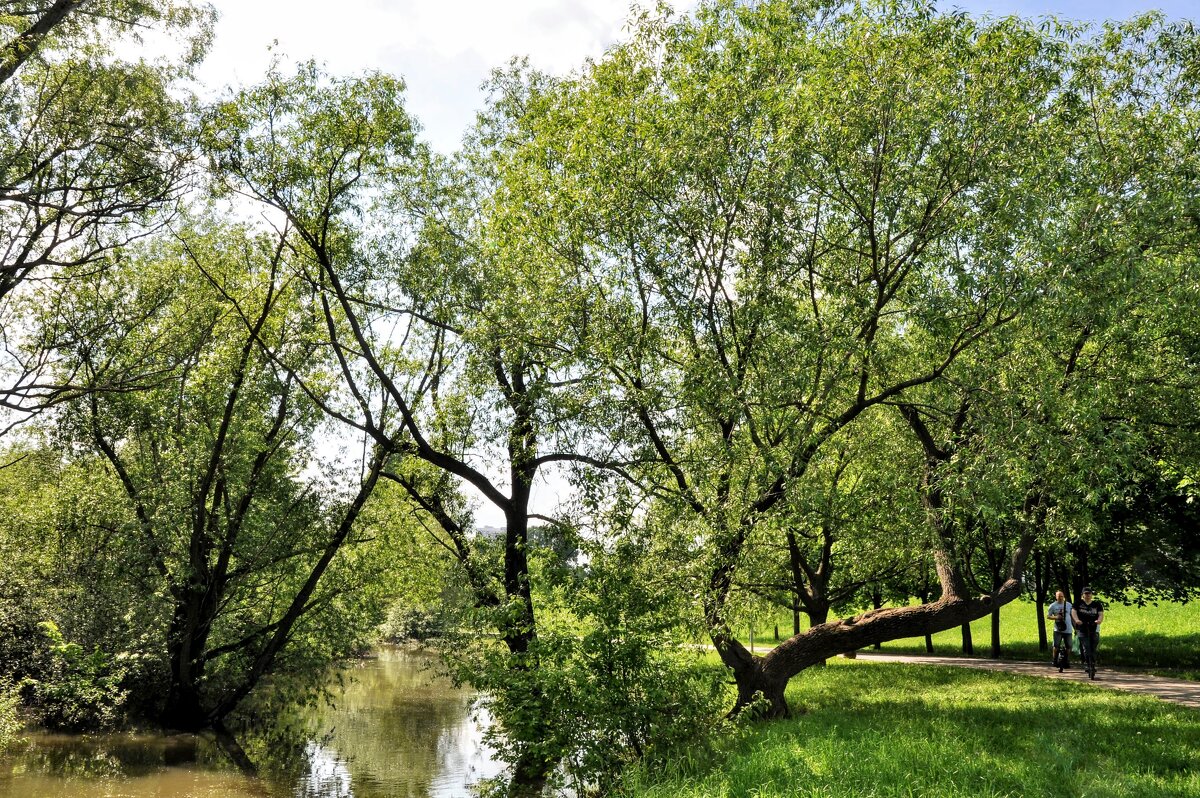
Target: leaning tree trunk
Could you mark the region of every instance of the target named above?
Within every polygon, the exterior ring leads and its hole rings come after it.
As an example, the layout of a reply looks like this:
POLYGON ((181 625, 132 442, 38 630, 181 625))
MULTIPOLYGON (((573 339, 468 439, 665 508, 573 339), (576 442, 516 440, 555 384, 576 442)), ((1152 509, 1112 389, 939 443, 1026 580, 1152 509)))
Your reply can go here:
MULTIPOLYGON (((712 576, 705 609, 713 642, 724 664, 732 671, 739 695, 731 715, 753 706, 760 715, 770 718, 786 717, 791 713, 784 694, 790 677, 831 657, 885 641, 932 634, 960 625, 969 630, 969 622, 983 617, 1020 595, 1025 561, 1035 542, 1035 536, 1026 532, 1013 549, 1009 559, 1008 576, 991 595, 969 598, 965 580, 948 547, 935 549, 934 560, 942 595, 936 602, 923 605, 876 609, 859 616, 817 625, 785 641, 763 656, 756 656, 747 650, 721 622, 720 608, 731 580, 732 564, 726 561, 712 576), (766 706, 757 706, 760 696, 766 706)), ((937 518, 940 507, 931 506, 931 517, 937 518)), ((948 539, 948 530, 938 529, 942 539, 948 539)))
MULTIPOLYGON (((808 624, 809 628, 823 624, 827 622, 830 609, 830 606, 828 602, 813 600, 811 597, 806 603, 805 613, 808 618, 808 624)), ((813 667, 824 667, 827 661, 823 660, 817 664, 813 667)), ((798 630, 795 634, 799 634, 798 630)))
POLYGON ((967 598, 961 575, 945 552, 938 553, 939 578, 943 586, 943 596, 930 604, 878 609, 853 617, 817 625, 785 641, 764 656, 754 656, 731 635, 714 635, 713 639, 722 660, 732 671, 739 694, 733 714, 753 705, 764 718, 786 717, 791 713, 784 696, 788 680, 803 670, 840 653, 857 650, 882 641, 932 634, 957 626, 966 625, 1019 596, 1024 562, 1034 539, 1027 535, 1014 550, 1008 579, 991 595, 967 598))
POLYGON ((791 714, 784 695, 788 680, 803 670, 840 653, 867 647, 877 642, 936 633, 987 615, 995 605, 1006 603, 1020 594, 1020 578, 1008 580, 995 596, 964 598, 945 596, 930 604, 874 610, 861 615, 815 626, 785 641, 764 656, 753 656, 734 640, 726 640, 717 646, 726 664, 731 666, 738 693, 734 714, 752 705, 760 716, 768 718, 786 717, 791 714))

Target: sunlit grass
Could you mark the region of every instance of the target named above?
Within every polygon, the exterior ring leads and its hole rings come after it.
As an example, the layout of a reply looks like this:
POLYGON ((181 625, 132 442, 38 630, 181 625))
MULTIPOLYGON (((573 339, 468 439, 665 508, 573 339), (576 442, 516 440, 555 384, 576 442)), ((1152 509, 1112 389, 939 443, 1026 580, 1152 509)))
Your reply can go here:
POLYGON ((640 798, 687 796, 852 798, 984 796, 990 798, 1083 797, 1120 798, 1194 797, 1200 794, 1200 712, 1152 699, 1071 683, 952 668, 835 661, 828 668, 810 669, 794 680, 787 697, 803 713, 789 720, 752 725, 730 743, 724 756, 677 764, 672 773, 635 774, 631 794, 640 798))

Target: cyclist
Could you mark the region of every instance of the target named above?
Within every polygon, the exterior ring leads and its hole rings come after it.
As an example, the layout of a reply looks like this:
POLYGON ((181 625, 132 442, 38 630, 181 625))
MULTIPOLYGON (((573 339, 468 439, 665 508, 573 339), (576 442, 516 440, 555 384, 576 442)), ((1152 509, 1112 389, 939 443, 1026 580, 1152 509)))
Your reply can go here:
POLYGON ((1096 650, 1098 643, 1098 627, 1104 617, 1104 606, 1099 600, 1093 600, 1093 593, 1090 587, 1084 587, 1081 593, 1081 601, 1073 606, 1071 614, 1075 629, 1079 635, 1081 657, 1090 678, 1094 680, 1096 671, 1096 650))
POLYGON ((1073 631, 1072 604, 1066 600, 1064 592, 1060 590, 1055 593, 1055 601, 1048 606, 1047 617, 1054 621, 1052 658, 1052 665, 1057 667, 1060 673, 1069 666, 1069 653, 1071 646, 1073 631))

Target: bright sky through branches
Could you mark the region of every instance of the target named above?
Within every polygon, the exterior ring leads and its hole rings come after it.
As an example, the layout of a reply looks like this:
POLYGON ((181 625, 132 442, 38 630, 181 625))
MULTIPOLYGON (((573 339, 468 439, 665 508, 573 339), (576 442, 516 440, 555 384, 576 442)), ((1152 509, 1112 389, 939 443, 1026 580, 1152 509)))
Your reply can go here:
MULTIPOLYGON (((559 74, 577 68, 588 57, 597 57, 624 35, 632 0, 343 0, 335 5, 314 0, 211 0, 220 13, 214 45, 198 76, 211 91, 226 85, 251 84, 260 80, 272 58, 281 56, 285 63, 314 58, 332 72, 343 74, 375 69, 403 76, 408 86, 408 108, 421 122, 426 140, 444 153, 454 150, 485 99, 480 87, 491 71, 515 57, 528 57, 534 67, 559 74)), ((960 8, 974 14, 1041 16, 1055 15, 1076 19, 1124 18, 1157 8, 1173 18, 1200 17, 1194 0, 1163 0, 1159 2, 1072 0, 961 0, 939 4, 945 9, 960 8)), ((561 478, 551 476, 548 483, 535 485, 534 510, 552 514, 556 498, 567 488, 561 478)), ((501 525, 503 517, 491 504, 479 504, 479 523, 501 525)), ((695 0, 677 0, 676 8, 690 8, 695 0)))
MULTIPOLYGON (((453 150, 484 100, 479 88, 490 72, 515 56, 527 56, 535 67, 556 73, 576 68, 587 56, 597 57, 623 34, 632 0, 344 0, 336 4, 311 0, 212 0, 220 14, 214 46, 199 75, 210 87, 258 81, 272 57, 269 47, 278 40, 275 52, 290 60, 318 59, 334 72, 343 73, 377 69, 401 75, 408 82, 409 108, 420 120, 431 143, 443 152, 453 150)), ((1159 2, 1072 0, 964 0, 940 4, 946 8, 959 7, 972 13, 1015 14, 1038 17, 1049 13, 1079 19, 1122 18, 1158 7, 1172 17, 1198 17, 1195 0, 1163 0, 1159 2)), ((681 0, 676 7, 693 6, 692 0, 681 0)))

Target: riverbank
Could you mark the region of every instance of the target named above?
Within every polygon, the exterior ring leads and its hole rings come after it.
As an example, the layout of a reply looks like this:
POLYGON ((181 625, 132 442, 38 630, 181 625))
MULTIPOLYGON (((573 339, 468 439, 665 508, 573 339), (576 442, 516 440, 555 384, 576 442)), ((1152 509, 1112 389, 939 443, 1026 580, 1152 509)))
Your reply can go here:
POLYGON ((438 675, 436 655, 417 646, 382 647, 370 655, 344 664, 344 688, 334 688, 334 706, 315 706, 305 726, 309 734, 278 754, 296 760, 274 777, 254 780, 239 773, 202 737, 135 732, 71 735, 27 731, 28 742, 0 757, 0 798, 262 798, 389 798, 399 795, 427 798, 457 798, 468 794, 472 784, 499 773, 501 767, 482 740, 489 718, 472 707, 472 694, 438 675))
POLYGON ((749 725, 729 740, 721 753, 698 762, 677 761, 661 773, 632 775, 630 794, 635 798, 709 798, 743 796, 761 798, 900 798, 919 794, 923 798, 1060 798, 1064 796, 1103 796, 1107 798, 1183 798, 1200 794, 1200 711, 1167 704, 1156 699, 1098 689, 1086 685, 950 667, 872 663, 838 659, 825 668, 810 669, 793 680, 787 696, 798 716, 784 721, 749 725))

